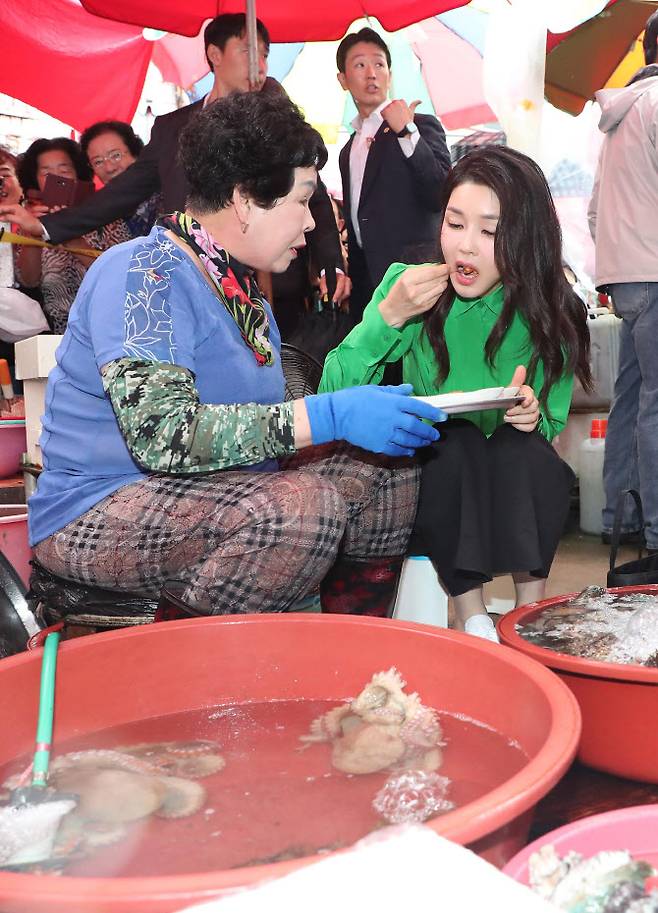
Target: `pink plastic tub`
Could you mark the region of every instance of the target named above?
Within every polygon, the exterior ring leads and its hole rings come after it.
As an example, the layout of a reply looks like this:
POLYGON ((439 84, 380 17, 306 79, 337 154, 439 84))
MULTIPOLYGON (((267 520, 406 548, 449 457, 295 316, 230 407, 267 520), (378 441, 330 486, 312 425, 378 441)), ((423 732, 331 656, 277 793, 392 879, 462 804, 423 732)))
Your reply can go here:
POLYGON ((561 856, 572 850, 589 857, 603 850, 627 850, 636 858, 658 865, 658 804, 625 808, 587 817, 550 832, 530 844, 510 860, 503 871, 519 882, 528 884, 528 862, 531 855, 550 843, 561 856))
MULTIPOLYGON (((561 777, 574 757, 580 733, 580 716, 575 699, 559 679, 542 666, 516 652, 467 635, 423 625, 370 618, 298 614, 278 616, 233 616, 174 621, 86 637, 62 644, 58 661, 54 745, 96 731, 167 714, 225 704, 299 699, 340 701, 359 692, 375 671, 396 667, 429 706, 477 719, 517 742, 528 757, 525 765, 499 777, 499 785, 474 800, 430 822, 438 833, 472 848, 501 867, 525 842, 535 805, 561 777)), ((82 878, 0 873, 0 910, 6 913, 166 913, 263 879, 277 877, 318 857, 227 870, 157 877, 82 878)), ((0 765, 29 750, 34 741, 41 651, 11 657, 0 662, 0 765)))
POLYGON ((27 447, 26 440, 25 421, 6 421, 0 420, 0 478, 6 478, 18 472, 20 468, 20 460, 27 447))
MULTIPOLYGON (((579 703, 583 719, 583 730, 578 755, 583 764, 620 776, 658 784, 658 669, 641 666, 594 661, 560 653, 531 644, 517 633, 516 626, 528 623, 546 607, 561 604, 573 598, 575 593, 518 608, 505 615, 499 622, 498 629, 502 642, 543 664, 557 673, 572 691, 579 703)), ((640 592, 658 595, 658 585, 653 586, 617 588, 610 591, 615 593, 640 592)))
POLYGON ((29 564, 32 554, 28 540, 27 517, 27 509, 26 504, 20 505, 0 505, 0 550, 13 566, 25 584, 28 585, 31 569, 29 564))

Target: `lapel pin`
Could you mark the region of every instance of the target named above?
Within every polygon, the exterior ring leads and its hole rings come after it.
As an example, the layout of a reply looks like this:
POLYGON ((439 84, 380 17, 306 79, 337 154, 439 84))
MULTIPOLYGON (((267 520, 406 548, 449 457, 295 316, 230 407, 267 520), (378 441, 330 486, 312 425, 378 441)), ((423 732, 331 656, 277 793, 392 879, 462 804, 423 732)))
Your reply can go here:
POLYGON ((386 126, 388 127, 385 127, 383 132, 386 133, 390 132, 390 127, 386 126))

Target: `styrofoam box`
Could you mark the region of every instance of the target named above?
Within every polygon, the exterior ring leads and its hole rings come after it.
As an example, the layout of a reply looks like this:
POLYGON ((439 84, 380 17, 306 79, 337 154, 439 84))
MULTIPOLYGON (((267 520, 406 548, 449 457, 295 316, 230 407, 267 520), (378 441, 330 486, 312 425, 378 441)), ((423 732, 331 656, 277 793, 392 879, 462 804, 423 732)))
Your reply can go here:
POLYGON ((41 432, 41 420, 45 410, 45 397, 48 374, 55 365, 55 351, 62 339, 62 335, 40 335, 15 343, 16 365, 16 377, 23 380, 25 407, 27 452, 29 462, 36 465, 42 465, 41 452, 38 442, 41 432))
POLYGON ((50 371, 55 365, 55 352, 63 337, 59 335, 42 334, 21 341, 15 344, 16 375, 18 379, 47 378, 50 371))

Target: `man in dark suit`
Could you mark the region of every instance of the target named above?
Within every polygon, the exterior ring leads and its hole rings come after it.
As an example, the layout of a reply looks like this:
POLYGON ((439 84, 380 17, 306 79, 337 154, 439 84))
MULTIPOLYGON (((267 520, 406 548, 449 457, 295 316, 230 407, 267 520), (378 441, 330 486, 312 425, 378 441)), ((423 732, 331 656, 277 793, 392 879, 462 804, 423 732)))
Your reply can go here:
POLYGON ((413 113, 419 101, 409 105, 403 100, 387 101, 391 78, 391 57, 387 45, 373 29, 365 28, 344 38, 337 50, 338 79, 343 89, 350 92, 359 113, 353 124, 355 132, 341 152, 339 161, 343 187, 343 204, 348 233, 349 272, 352 283, 350 310, 354 320, 358 322, 377 285, 392 262, 408 262, 427 257, 437 248, 442 186, 451 164, 443 128, 435 117, 413 113))
MULTIPOLYGON (((235 91, 284 91, 276 81, 267 78, 267 59, 270 41, 268 32, 262 22, 257 22, 259 79, 254 87, 249 85, 245 14, 224 14, 215 18, 205 27, 204 38, 207 59, 214 75, 213 87, 207 98, 157 118, 153 125, 150 141, 134 163, 105 187, 79 206, 43 216, 40 222, 23 210, 19 223, 25 232, 58 243, 62 243, 122 217, 131 215, 140 203, 157 191, 162 193, 164 213, 184 209, 188 188, 183 169, 178 160, 178 141, 182 130, 203 106, 235 91)), ((329 197, 322 182, 318 180, 318 187, 309 204, 317 226, 308 237, 310 250, 318 269, 342 268, 342 257, 338 233, 329 197)), ((335 301, 344 297, 346 277, 338 273, 335 301)))

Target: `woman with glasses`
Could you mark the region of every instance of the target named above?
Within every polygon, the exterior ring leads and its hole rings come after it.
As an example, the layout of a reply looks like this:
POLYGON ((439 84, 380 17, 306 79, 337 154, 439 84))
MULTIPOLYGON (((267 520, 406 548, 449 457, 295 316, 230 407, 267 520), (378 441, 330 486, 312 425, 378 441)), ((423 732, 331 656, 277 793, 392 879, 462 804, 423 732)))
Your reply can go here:
MULTIPOLYGON (((90 126, 81 134, 80 145, 96 177, 105 185, 135 162, 144 145, 142 141, 129 124, 119 121, 101 121, 90 126)), ((124 222, 127 229, 125 240, 144 235, 149 233, 162 209, 161 193, 155 193, 139 205, 133 214, 115 222, 113 226, 124 222)))
MULTIPOLYGON (((16 203, 12 208, 11 218, 20 229, 23 216, 30 214, 38 217, 50 211, 39 198, 49 173, 72 179, 89 181, 94 174, 105 184, 134 162, 143 145, 130 126, 122 122, 108 121, 94 124, 83 133, 79 144, 68 138, 36 140, 21 157, 19 177, 28 197, 22 207, 16 203)), ((69 311, 83 277, 92 260, 73 253, 63 247, 42 250, 31 247, 20 248, 17 276, 26 287, 41 289, 44 310, 53 333, 65 333, 69 311)), ((88 233, 69 245, 104 251, 115 245, 149 233, 159 212, 159 194, 147 199, 133 214, 88 233)))

